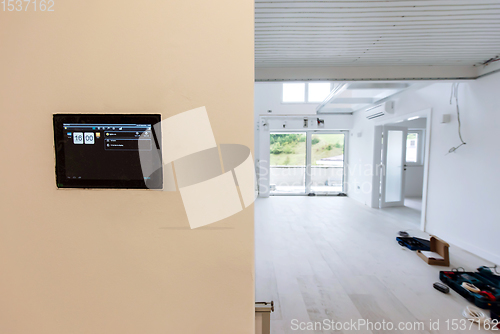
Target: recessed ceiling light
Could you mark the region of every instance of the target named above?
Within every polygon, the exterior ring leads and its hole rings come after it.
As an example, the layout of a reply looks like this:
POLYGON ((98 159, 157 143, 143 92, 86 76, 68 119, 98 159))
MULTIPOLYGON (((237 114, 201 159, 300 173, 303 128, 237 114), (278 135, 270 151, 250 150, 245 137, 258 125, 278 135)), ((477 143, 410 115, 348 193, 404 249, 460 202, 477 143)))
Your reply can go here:
POLYGON ((394 123, 400 123, 404 121, 405 120, 399 120, 394 123))
POLYGON ((415 116, 415 117, 408 118, 408 121, 414 120, 419 118, 419 116, 415 116))

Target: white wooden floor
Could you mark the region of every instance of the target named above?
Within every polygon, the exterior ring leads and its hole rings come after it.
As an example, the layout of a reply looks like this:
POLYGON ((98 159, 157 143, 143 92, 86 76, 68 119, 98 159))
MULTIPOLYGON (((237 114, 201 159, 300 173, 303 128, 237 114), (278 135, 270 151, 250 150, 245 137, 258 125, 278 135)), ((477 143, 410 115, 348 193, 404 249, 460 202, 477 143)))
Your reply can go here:
POLYGON ((410 224, 408 228, 419 229, 421 222, 421 212, 422 198, 409 197, 404 200, 405 206, 399 207, 391 207, 385 208, 380 210, 380 212, 390 216, 396 220, 400 223, 404 222, 405 223, 410 224))
MULTIPOLYGON (((483 332, 474 327, 470 330, 458 331, 446 330, 446 319, 462 319, 461 312, 468 302, 453 291, 447 296, 432 288, 432 283, 439 281, 438 274, 443 267, 429 266, 413 252, 399 246, 395 240, 396 233, 400 230, 416 228, 414 224, 406 222, 378 210, 369 208, 349 198, 341 197, 310 197, 289 196, 283 197, 258 198, 255 204, 256 230, 256 301, 275 301, 276 309, 272 316, 272 333, 324 333, 320 331, 293 331, 290 324, 293 319, 306 322, 323 320, 346 321, 361 319, 376 321, 408 322, 423 321, 426 326, 424 331, 391 331, 391 333, 466 333, 483 332), (429 331, 428 324, 430 320, 440 320, 440 331, 429 331)), ((489 263, 453 246, 450 250, 452 267, 460 266, 470 270, 489 263)), ((379 334, 384 331, 372 331, 379 334)))
POLYGON ((421 212, 422 208, 422 197, 405 197, 404 203, 406 207, 408 207, 421 212))

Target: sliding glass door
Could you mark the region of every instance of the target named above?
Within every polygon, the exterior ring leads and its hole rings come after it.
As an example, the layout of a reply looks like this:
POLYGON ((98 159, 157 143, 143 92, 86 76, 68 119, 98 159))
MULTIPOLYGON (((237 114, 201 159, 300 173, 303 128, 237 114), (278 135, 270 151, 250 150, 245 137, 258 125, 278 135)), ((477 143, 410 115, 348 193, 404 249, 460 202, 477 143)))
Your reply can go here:
POLYGON ((270 192, 273 194, 305 194, 306 170, 306 132, 281 132, 270 134, 270 192))
POLYGON ((274 132, 270 134, 270 194, 275 195, 336 194, 344 193, 345 171, 344 167, 345 161, 346 136, 345 132, 331 132, 306 131, 302 132, 274 132))
POLYGON ((339 193, 344 192, 344 173, 345 133, 313 133, 311 136, 311 159, 310 163, 311 167, 310 176, 310 191, 314 193, 339 193))

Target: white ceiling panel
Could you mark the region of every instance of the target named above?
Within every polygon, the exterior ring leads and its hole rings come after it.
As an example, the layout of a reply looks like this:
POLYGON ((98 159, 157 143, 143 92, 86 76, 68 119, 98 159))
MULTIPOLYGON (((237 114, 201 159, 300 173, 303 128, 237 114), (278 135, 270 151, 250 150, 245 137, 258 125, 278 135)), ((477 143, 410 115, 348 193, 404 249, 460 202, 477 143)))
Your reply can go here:
POLYGON ((298 0, 256 0, 255 25, 255 60, 257 68, 276 67, 321 67, 344 66, 389 66, 393 65, 412 66, 440 65, 467 66, 481 64, 500 55, 500 0, 372 0, 353 0, 349 1, 321 0, 310 1, 298 0))

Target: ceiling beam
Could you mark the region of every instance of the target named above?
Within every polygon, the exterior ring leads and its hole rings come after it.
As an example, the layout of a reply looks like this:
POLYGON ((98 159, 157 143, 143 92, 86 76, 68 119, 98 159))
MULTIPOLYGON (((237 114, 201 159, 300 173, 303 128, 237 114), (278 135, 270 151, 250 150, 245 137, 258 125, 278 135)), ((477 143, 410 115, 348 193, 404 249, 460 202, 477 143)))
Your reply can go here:
POLYGON ((403 89, 408 88, 409 84, 405 83, 396 83, 384 82, 380 83, 372 82, 374 83, 368 82, 354 82, 356 83, 351 83, 348 88, 349 89, 354 89, 358 90, 363 89, 403 89))
POLYGON ((318 111, 317 114, 352 114, 353 112, 353 110, 349 108, 324 108, 320 110, 322 111, 318 111))
POLYGON ((410 66, 358 66, 330 67, 257 67, 255 70, 255 81, 259 82, 274 81, 373 81, 426 80, 472 80, 476 78, 480 75, 474 66, 410 66))
POLYGON ((479 65, 477 66, 478 74, 479 72, 478 78, 495 73, 496 73, 500 72, 500 61, 491 62, 491 63, 487 65, 479 65))
MULTIPOLYGON (((371 104, 377 101, 377 99, 364 97, 348 97, 346 98, 334 98, 331 102, 330 100, 330 104, 371 104)), ((348 88, 346 89, 351 89, 349 88, 348 88)))

